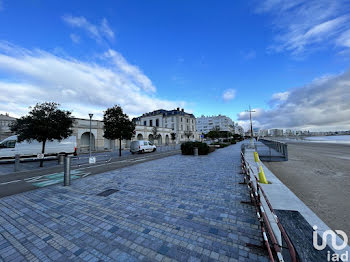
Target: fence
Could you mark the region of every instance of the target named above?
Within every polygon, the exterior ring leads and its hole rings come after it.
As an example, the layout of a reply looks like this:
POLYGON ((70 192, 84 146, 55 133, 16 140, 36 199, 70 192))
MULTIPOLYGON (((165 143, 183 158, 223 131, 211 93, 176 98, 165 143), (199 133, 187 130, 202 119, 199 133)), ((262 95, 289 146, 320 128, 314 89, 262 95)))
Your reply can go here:
POLYGON ((288 161, 288 147, 286 143, 272 140, 263 139, 259 139, 259 141, 255 143, 255 148, 259 155, 262 161, 288 161))
MULTIPOLYGON (((298 257, 293 245, 286 232, 283 226, 279 220, 266 195, 263 189, 260 185, 258 179, 250 166, 245 160, 244 154, 245 153, 241 152, 241 164, 242 172, 244 176, 244 180, 243 184, 247 184, 250 192, 251 203, 256 207, 256 213, 260 223, 263 239, 271 262, 275 262, 275 259, 280 262, 288 261, 295 262, 299 261, 298 257), (268 208, 274 219, 277 225, 282 238, 287 246, 285 247, 278 243, 278 241, 268 217, 262 203, 262 198, 267 204, 268 208)), ((244 149, 246 147, 241 147, 244 149)))

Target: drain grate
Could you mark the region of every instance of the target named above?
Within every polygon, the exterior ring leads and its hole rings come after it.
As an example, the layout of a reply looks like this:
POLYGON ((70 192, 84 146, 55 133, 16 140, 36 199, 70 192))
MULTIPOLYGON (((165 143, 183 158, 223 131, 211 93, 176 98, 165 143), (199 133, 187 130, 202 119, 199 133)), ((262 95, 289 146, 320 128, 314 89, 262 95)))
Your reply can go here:
POLYGON ((110 195, 119 191, 120 190, 114 189, 107 189, 107 190, 100 192, 102 193, 97 194, 97 196, 102 196, 106 197, 110 195))

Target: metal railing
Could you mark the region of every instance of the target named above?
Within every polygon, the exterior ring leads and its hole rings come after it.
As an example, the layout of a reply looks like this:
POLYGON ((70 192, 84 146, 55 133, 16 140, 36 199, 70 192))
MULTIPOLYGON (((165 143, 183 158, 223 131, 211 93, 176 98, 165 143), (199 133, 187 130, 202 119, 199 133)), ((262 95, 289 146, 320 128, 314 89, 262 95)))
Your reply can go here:
MULTIPOLYGON (((283 159, 284 161, 288 161, 288 147, 286 143, 278 141, 265 139, 259 139, 259 142, 261 142, 270 149, 269 152, 270 161, 273 161, 274 156, 275 157, 283 159), (281 154, 279 155, 274 155, 271 149, 276 151, 277 152, 281 154)), ((263 159, 266 161, 268 160, 263 159)), ((269 158, 267 157, 266 157, 267 159, 269 158)), ((263 157, 265 157, 264 155, 263 157)))
POLYGON ((282 246, 278 243, 277 238, 273 230, 270 222, 261 201, 262 197, 267 204, 269 209, 273 216, 275 220, 282 237, 287 245, 289 255, 289 259, 286 261, 298 262, 297 254, 292 243, 287 234, 279 219, 271 205, 263 189, 260 185, 258 179, 249 164, 250 163, 246 163, 243 152, 241 152, 241 168, 244 175, 244 184, 247 184, 250 191, 250 197, 252 202, 256 208, 256 212, 261 226, 262 235, 264 240, 264 243, 267 249, 269 256, 271 262, 275 261, 276 256, 279 262, 283 262, 285 261, 282 254, 282 246), (271 248, 270 241, 272 244, 273 249, 271 248), (255 185, 252 178, 252 176, 255 181, 255 185), (273 254, 272 249, 274 252, 273 254))

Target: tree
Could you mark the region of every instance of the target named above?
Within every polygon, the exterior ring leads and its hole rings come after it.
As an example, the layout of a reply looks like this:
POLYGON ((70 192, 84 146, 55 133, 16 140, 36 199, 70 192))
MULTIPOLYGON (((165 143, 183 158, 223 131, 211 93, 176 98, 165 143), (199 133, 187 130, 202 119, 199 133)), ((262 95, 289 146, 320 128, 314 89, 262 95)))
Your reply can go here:
POLYGON ((189 139, 192 135, 193 134, 192 131, 185 131, 184 133, 187 138, 189 139))
POLYGON ((155 125, 152 129, 152 133, 153 137, 154 140, 158 140, 161 136, 158 132, 158 129, 155 125))
POLYGON ((123 111, 121 107, 117 105, 113 107, 107 109, 104 113, 103 121, 104 123, 104 137, 111 140, 119 139, 119 156, 121 156, 121 141, 124 139, 131 139, 135 132, 135 124, 131 121, 129 119, 128 115, 123 113, 123 111))
POLYGON ((171 140, 174 142, 176 139, 176 133, 172 132, 174 133, 169 134, 171 135, 171 140))
MULTIPOLYGON (((29 142, 36 140, 42 143, 42 154, 45 154, 45 145, 47 141, 57 140, 60 141, 70 136, 72 133, 71 127, 73 126, 73 120, 71 117, 71 112, 58 109, 59 104, 54 102, 46 102, 39 104, 38 102, 27 115, 15 120, 11 126, 11 131, 17 133, 17 141, 21 142, 25 140, 29 142)), ((43 165, 43 159, 40 160, 40 167, 44 166, 43 165)))

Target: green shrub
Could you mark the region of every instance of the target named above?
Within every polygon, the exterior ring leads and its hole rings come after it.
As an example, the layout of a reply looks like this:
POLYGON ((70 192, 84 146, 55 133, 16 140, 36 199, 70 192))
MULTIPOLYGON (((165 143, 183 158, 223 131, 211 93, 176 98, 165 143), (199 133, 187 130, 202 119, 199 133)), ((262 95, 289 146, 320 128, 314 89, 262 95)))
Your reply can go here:
POLYGON ((198 142, 186 142, 181 144, 181 148, 182 154, 187 155, 193 155, 194 153, 194 147, 197 147, 198 149, 198 154, 201 155, 207 155, 209 152, 209 147, 206 143, 198 142))
POLYGON ((235 139, 231 139, 231 144, 236 144, 236 140, 235 139))

